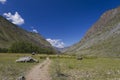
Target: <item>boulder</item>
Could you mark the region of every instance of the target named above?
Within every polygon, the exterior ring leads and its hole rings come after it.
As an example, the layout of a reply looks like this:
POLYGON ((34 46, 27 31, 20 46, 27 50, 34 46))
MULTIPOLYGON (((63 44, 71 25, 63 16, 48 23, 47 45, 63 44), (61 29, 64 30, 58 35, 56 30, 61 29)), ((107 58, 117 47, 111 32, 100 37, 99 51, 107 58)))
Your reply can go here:
POLYGON ((84 58, 80 57, 77 57, 77 60, 82 60, 84 58))
POLYGON ((16 60, 16 62, 39 62, 39 61, 29 56, 25 57, 22 57, 16 60))

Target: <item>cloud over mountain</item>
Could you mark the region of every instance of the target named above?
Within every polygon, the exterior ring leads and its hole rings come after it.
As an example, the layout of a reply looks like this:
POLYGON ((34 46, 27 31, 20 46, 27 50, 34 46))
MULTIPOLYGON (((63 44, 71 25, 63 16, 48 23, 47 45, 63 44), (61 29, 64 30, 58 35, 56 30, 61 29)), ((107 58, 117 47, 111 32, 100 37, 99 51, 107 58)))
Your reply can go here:
POLYGON ((31 29, 31 32, 38 33, 39 33, 37 29, 35 27, 31 27, 32 31, 31 29))
POLYGON ((16 13, 12 15, 9 11, 8 13, 4 13, 3 15, 14 24, 19 25, 25 24, 24 23, 24 19, 20 16, 18 12, 14 12, 16 13))
POLYGON ((64 48, 65 45, 64 42, 63 43, 61 39, 53 39, 47 38, 49 39, 45 39, 49 42, 50 42, 51 45, 58 48, 64 48))
POLYGON ((33 29, 32 32, 37 33, 38 33, 37 29, 33 29))
POLYGON ((0 0, 0 3, 4 4, 7 0, 0 0))

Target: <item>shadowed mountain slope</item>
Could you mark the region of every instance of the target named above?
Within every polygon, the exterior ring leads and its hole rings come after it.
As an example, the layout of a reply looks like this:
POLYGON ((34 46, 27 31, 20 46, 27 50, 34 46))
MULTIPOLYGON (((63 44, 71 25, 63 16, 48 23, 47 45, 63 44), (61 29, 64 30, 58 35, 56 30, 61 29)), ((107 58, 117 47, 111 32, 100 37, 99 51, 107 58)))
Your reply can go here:
POLYGON ((13 43, 18 42, 23 42, 32 43, 32 44, 37 46, 41 48, 48 49, 52 51, 54 51, 54 50, 50 43, 45 40, 41 35, 37 33, 29 32, 15 25, 9 21, 4 18, 5 17, 0 16, 0 48, 9 48, 13 43))

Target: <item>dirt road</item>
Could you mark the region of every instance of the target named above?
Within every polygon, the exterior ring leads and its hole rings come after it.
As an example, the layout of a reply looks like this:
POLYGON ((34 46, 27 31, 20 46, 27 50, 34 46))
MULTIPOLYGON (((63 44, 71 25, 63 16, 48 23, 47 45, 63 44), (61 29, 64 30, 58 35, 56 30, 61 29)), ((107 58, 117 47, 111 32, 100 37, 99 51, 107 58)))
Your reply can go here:
POLYGON ((46 60, 32 68, 28 74, 26 76, 26 80, 51 80, 51 78, 49 72, 48 73, 50 62, 51 64, 51 61, 48 57, 46 60))

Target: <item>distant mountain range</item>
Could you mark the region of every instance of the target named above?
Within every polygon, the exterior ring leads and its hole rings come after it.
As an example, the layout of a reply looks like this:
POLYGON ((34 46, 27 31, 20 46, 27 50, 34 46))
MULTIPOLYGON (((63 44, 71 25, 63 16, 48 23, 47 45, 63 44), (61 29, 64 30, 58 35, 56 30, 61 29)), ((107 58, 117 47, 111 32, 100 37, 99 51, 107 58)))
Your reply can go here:
POLYGON ((80 42, 77 43, 72 46, 68 49, 64 51, 65 53, 70 54, 85 55, 101 56, 108 57, 108 56, 117 57, 119 56, 120 58, 120 7, 113 9, 105 12, 95 24, 87 31, 85 35, 80 42))
POLYGON ((59 48, 57 47, 53 47, 59 52, 57 53, 62 53, 70 47, 59 48))
POLYGON ((9 48, 13 43, 18 42, 27 42, 28 44, 28 42, 33 44, 37 46, 42 48, 52 50, 50 51, 55 51, 55 50, 51 45, 50 43, 46 41, 47 40, 43 38, 40 34, 32 32, 29 32, 23 29, 12 23, 6 19, 4 17, 0 16, 0 48, 9 48))

